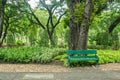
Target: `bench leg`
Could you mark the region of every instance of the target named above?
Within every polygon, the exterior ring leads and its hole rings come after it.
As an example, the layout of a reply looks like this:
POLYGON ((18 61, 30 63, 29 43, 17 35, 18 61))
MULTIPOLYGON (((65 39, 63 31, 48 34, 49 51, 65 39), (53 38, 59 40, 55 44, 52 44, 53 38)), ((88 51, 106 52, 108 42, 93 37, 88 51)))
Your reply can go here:
POLYGON ((68 59, 67 63, 67 67, 70 67, 70 59, 68 59))
POLYGON ((99 65, 99 60, 97 60, 96 63, 96 65, 99 65))

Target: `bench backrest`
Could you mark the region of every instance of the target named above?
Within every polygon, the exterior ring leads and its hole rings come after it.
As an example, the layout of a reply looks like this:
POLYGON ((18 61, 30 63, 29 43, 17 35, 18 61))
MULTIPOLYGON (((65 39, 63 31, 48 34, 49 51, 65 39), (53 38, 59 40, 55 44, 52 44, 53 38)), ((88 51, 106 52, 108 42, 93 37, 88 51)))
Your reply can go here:
POLYGON ((97 50, 67 50, 67 53, 68 55, 73 54, 97 54, 97 50))

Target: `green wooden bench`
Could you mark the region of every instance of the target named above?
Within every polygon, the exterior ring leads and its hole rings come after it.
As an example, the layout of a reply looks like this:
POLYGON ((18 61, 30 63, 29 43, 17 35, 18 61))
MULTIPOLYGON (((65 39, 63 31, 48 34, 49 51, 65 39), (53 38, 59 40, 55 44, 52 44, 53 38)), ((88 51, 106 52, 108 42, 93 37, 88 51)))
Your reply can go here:
POLYGON ((68 67, 70 67, 70 63, 72 62, 76 62, 87 61, 95 61, 96 63, 97 64, 98 64, 99 58, 97 55, 97 50, 67 50, 68 60, 68 67))

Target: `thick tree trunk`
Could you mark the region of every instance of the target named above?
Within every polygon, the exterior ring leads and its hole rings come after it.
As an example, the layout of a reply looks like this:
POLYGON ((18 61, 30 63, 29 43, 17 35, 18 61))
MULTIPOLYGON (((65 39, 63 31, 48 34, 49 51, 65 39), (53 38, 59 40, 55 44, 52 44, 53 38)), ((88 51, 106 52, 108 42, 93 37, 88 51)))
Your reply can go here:
POLYGON ((79 34, 79 25, 78 27, 79 23, 78 25, 75 23, 73 24, 69 24, 71 25, 70 28, 71 26, 70 31, 70 36, 69 41, 70 39, 69 44, 69 49, 74 50, 79 49, 77 48, 79 37, 77 36, 79 36, 78 32, 79 34))
POLYGON ((74 11, 75 13, 75 5, 78 4, 79 1, 75 0, 70 0, 70 7, 69 5, 70 11, 70 30, 69 43, 69 49, 73 50, 77 49, 77 46, 79 38, 79 36, 78 38, 79 34, 80 22, 74 22, 76 21, 75 18, 74 11))
POLYGON ((88 31, 89 27, 87 26, 81 26, 80 31, 78 44, 77 48, 80 49, 87 49, 87 45, 88 37, 88 31))
POLYGON ((81 23, 79 22, 75 22, 75 18, 74 14, 75 10, 75 5, 79 3, 81 1, 79 0, 71 0, 70 5, 70 34, 69 45, 69 49, 73 50, 80 49, 87 49, 88 34, 89 27, 90 23, 90 19, 92 14, 93 2, 92 0, 86 0, 86 3, 84 13, 83 19, 81 23))
POLYGON ((91 15, 92 15, 93 1, 91 0, 86 0, 85 10, 83 11, 85 11, 84 14, 83 20, 81 24, 79 37, 78 46, 79 49, 87 49, 88 33, 90 24, 91 15))

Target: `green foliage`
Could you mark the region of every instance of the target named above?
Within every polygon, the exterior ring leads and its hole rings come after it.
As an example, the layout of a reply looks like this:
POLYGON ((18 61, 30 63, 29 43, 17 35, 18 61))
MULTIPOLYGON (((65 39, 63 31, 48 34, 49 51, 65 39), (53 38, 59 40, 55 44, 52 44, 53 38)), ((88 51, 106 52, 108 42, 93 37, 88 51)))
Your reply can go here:
POLYGON ((61 48, 51 48, 53 49, 45 47, 40 47, 42 48, 35 46, 31 46, 33 47, 20 47, 14 48, 16 47, 8 48, 3 48, 5 49, 1 48, 0 49, 0 61, 6 62, 19 63, 27 63, 32 62, 43 63, 47 63, 52 61, 53 57, 57 56, 57 55, 65 53, 65 49, 61 48))
POLYGON ((81 22, 83 18, 84 12, 84 8, 85 4, 82 2, 83 3, 79 3, 75 5, 75 10, 74 14, 75 18, 75 22, 81 22))
POLYGON ((41 52, 43 53, 40 55, 34 55, 33 60, 32 58, 33 62, 35 62, 40 63, 38 62, 43 63, 47 63, 52 61, 53 57, 54 57, 65 52, 65 50, 61 48, 55 48, 49 49, 51 48, 46 48, 44 47, 41 52))
POLYGON ((107 4, 108 0, 98 0, 100 1, 96 0, 94 2, 94 12, 97 14, 101 13, 101 11, 103 11, 107 6, 107 4))
POLYGON ((70 10, 67 10, 67 14, 66 12, 65 17, 63 17, 64 25, 65 28, 69 26, 70 18, 70 10))
POLYGON ((67 66, 67 54, 65 53, 61 55, 58 55, 52 59, 54 60, 58 60, 63 62, 64 64, 62 65, 67 66))
POLYGON ((89 35, 89 41, 90 45, 96 45, 95 47, 96 49, 100 49, 101 46, 101 49, 105 49, 109 47, 110 46, 112 47, 110 48, 117 49, 119 49, 114 47, 118 46, 117 47, 119 46, 119 42, 120 38, 119 40, 118 36, 119 38, 118 34, 120 29, 118 24, 110 35, 108 32, 108 30, 110 26, 116 19, 117 18, 119 17, 119 13, 120 13, 119 11, 111 10, 113 11, 107 11, 103 12, 99 15, 95 16, 95 17, 91 25, 89 35), (114 44, 118 43, 117 44, 117 45, 114 44), (97 34, 94 34, 95 33, 97 34))
POLYGON ((18 46, 22 46, 23 44, 23 42, 18 40, 18 42, 17 40, 15 44, 18 46))
POLYGON ((46 26, 47 20, 49 15, 46 10, 42 9, 38 9, 36 10, 35 8, 35 14, 44 26, 46 26))
POLYGON ((89 41, 88 48, 93 49, 112 49, 116 50, 119 49, 120 44, 119 43, 119 37, 117 32, 116 31, 112 33, 111 34, 107 32, 105 32, 97 33, 97 35, 95 34, 91 34, 89 37, 89 41))
POLYGON ((58 28, 57 26, 55 30, 56 37, 53 38, 58 40, 54 40, 57 41, 57 45, 60 47, 66 47, 68 43, 69 31, 68 24, 67 26, 64 22, 65 19, 63 19, 59 25, 58 24, 58 28))
MULTIPOLYGON (((64 66, 67 66, 67 58, 66 49, 64 48, 53 48, 41 47, 33 46, 31 47, 20 47, 14 48, 16 47, 6 48, 0 48, 0 62, 4 62, 19 63, 27 63, 31 62, 36 63, 46 63, 56 60, 62 61, 64 64, 64 66)), ((98 50, 97 53, 98 51, 99 60, 99 64, 112 63, 120 63, 120 50, 98 50)), ((73 63, 71 64, 76 65, 80 64, 84 65, 84 63, 73 63)))
POLYGON ((109 33, 108 32, 104 32, 102 33, 98 33, 96 37, 97 37, 96 40, 96 44, 99 45, 111 46, 112 44, 112 40, 111 42, 112 39, 109 33))
POLYGON ((113 32, 112 35, 112 46, 114 50, 118 50, 120 46, 120 44, 119 39, 120 41, 119 37, 118 32, 113 32))
MULTIPOLYGON (((117 18, 119 17, 120 12, 119 11, 115 11, 113 10, 114 11, 109 11, 103 12, 99 15, 96 15, 93 20, 90 28, 93 29, 97 30, 95 31, 98 32, 102 32, 100 31, 104 32, 102 31, 107 31, 109 27, 116 19, 117 18)), ((116 30, 116 31, 120 29, 119 28, 117 29, 116 30)))
MULTIPOLYGON (((99 58, 99 64, 112 63, 120 63, 120 50, 99 50, 97 51, 99 58)), ((66 65, 67 67, 67 57, 66 52, 65 54, 59 55, 53 58, 55 59, 52 60, 58 60, 63 62, 65 67, 66 65)), ((77 63, 71 63, 72 65, 76 66, 85 65, 89 65, 94 63, 92 62, 88 62, 90 63, 86 62, 79 62, 77 63)))
POLYGON ((8 43, 13 43, 14 45, 15 41, 15 38, 10 32, 7 36, 7 43, 10 44, 8 43))
POLYGON ((42 30, 38 32, 41 32, 39 34, 39 38, 37 40, 37 44, 40 46, 46 47, 49 46, 49 38, 47 33, 44 29, 44 31, 42 30))
MULTIPOLYGON (((30 43, 30 45, 35 45, 36 41, 38 37, 38 32, 39 32, 39 29, 38 26, 35 25, 32 25, 32 26, 26 26, 26 28, 24 28, 25 29, 27 28, 28 31, 25 30, 23 30, 25 32, 26 31, 26 33, 24 33, 29 38, 29 43, 30 43), (27 27, 29 27, 28 29, 27 27)), ((21 36, 22 36, 22 33, 21 36)))
POLYGON ((113 51, 115 50, 99 50, 98 52, 99 60, 100 58, 99 63, 99 64, 112 63, 120 63, 120 50, 115 51, 117 50, 113 51))
POLYGON ((20 47, 14 48, 16 47, 12 47, 10 48, 6 48, 2 49, 1 47, 0 52, 1 61, 7 62, 18 63, 18 62, 22 63, 26 63, 30 62, 32 57, 33 57, 33 54, 39 54, 40 55, 41 54, 39 50, 41 49, 38 47, 20 47))

